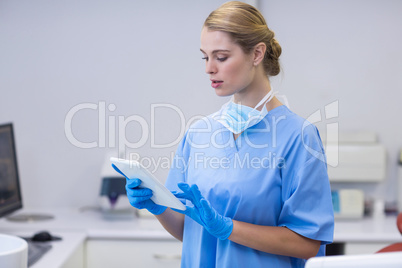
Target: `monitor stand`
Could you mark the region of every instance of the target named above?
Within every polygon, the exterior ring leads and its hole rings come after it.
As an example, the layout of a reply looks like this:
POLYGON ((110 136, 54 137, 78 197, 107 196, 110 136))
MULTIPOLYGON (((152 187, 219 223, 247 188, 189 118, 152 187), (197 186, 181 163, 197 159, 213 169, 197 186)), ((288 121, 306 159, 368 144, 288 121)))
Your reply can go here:
POLYGON ((54 216, 50 214, 34 213, 21 213, 23 214, 19 214, 6 217, 7 220, 15 222, 27 222, 42 221, 54 219, 54 216))

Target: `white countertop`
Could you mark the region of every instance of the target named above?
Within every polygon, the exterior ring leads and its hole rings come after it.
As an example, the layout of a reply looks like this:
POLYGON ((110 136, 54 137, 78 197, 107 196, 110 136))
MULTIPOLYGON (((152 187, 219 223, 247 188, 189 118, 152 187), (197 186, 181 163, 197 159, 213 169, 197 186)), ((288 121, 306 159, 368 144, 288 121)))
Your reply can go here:
POLYGON ((335 223, 334 242, 387 242, 391 243, 398 242, 402 242, 402 236, 399 232, 397 228, 396 221, 396 216, 387 216, 389 217, 375 218, 369 218, 369 217, 358 220, 337 220, 335 223))
MULTIPOLYGON (((64 263, 74 252, 78 247, 84 243, 87 237, 86 233, 82 231, 58 231, 54 233, 54 235, 62 237, 62 241, 56 241, 46 242, 51 244, 52 248, 38 261, 33 265, 29 268, 42 268, 57 267, 61 267, 64 263)), ((0 224, 0 233, 4 233, 17 236, 24 237, 30 237, 33 233, 30 231, 18 230, 5 230, 2 228, 3 224, 0 224)))
POLYGON ((36 263, 29 268, 51 268, 61 267, 67 261, 77 248, 83 245, 84 242, 89 239, 146 240, 175 240, 161 225, 155 218, 140 218, 136 217, 126 220, 109 220, 104 218, 100 211, 87 210, 82 212, 78 209, 69 208, 47 209, 25 209, 17 212, 16 214, 25 213, 33 213, 52 214, 55 218, 50 220, 31 222, 15 222, 4 219, 0 219, 0 233, 15 235, 23 237, 30 237, 37 232, 44 230, 49 231, 52 235, 62 237, 62 241, 51 241, 52 248, 36 263))
MULTIPOLYGON (((17 213, 43 213, 52 214, 56 217, 52 220, 33 222, 14 222, 4 219, 0 219, 0 233, 13 234, 23 236, 31 236, 35 233, 42 230, 46 230, 57 236, 61 236, 64 240, 52 242, 53 248, 36 264, 31 268, 60 267, 63 262, 67 260, 74 250, 80 246, 85 240, 106 239, 123 240, 127 239, 132 240, 175 240, 161 225, 155 218, 140 218, 136 217, 126 220, 109 220, 104 218, 100 211, 89 210, 81 211, 78 209, 70 208, 42 209, 33 210, 23 210, 17 213)), ((334 242, 343 242, 347 243, 360 242, 375 243, 380 242, 387 243, 402 242, 402 236, 397 229, 396 224, 396 216, 373 219, 371 218, 365 218, 358 220, 336 220, 335 227, 334 242)))
POLYGON ((84 243, 86 239, 86 234, 83 232, 57 232, 57 235, 62 237, 64 239, 61 241, 55 241, 51 242, 52 248, 37 262, 29 268, 34 268, 57 267, 61 267, 68 258, 74 253, 75 249, 84 243))
POLYGON ((51 220, 32 222, 14 222, 3 219, 0 220, 0 232, 6 231, 8 232, 27 231, 36 232, 42 230, 46 230, 52 232, 68 232, 72 231, 85 233, 88 239, 104 239, 108 238, 125 239, 174 239, 161 225, 155 218, 151 217, 140 218, 136 217, 132 219, 116 220, 105 219, 100 211, 88 210, 82 212, 78 209, 69 208, 55 209, 42 209, 31 210, 31 209, 22 211, 15 214, 24 213, 40 213, 51 214, 56 217, 51 220))
MULTIPOLYGON (((136 217, 126 220, 111 220, 105 219, 100 211, 88 210, 81 211, 75 208, 66 208, 48 209, 42 208, 37 210, 30 209, 21 211, 15 214, 24 213, 43 213, 52 214, 56 217, 52 220, 33 222, 14 222, 4 219, 0 219, 0 232, 36 232, 42 230, 46 230, 56 232, 84 232, 89 239, 174 239, 161 225, 155 218, 151 217, 140 218, 136 217)), ((358 220, 337 220, 335 224, 334 242, 349 242, 353 241, 370 242, 400 242, 402 237, 396 226, 396 216, 390 216, 382 218, 365 218, 358 220)))

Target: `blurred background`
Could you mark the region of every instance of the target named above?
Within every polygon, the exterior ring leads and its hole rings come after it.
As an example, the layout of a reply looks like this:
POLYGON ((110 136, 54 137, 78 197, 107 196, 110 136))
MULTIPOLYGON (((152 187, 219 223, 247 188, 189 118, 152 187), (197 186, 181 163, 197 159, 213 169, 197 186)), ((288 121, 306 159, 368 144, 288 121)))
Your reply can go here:
MULTIPOLYGON (((102 167, 108 155, 123 149, 125 154, 131 153, 163 161, 171 158, 186 127, 195 119, 215 112, 229 99, 216 96, 205 73, 199 41, 202 25, 209 13, 226 1, 214 0, 174 0, 124 1, 88 0, 84 1, 0 0, 0 123, 14 122, 24 207, 76 207, 95 204, 99 195, 102 167), (78 145, 77 140, 88 147, 78 145), (134 148, 125 148, 128 143, 134 148)), ((318 111, 325 115, 325 107, 337 101, 337 117, 316 122, 323 137, 326 133, 326 125, 337 122, 340 133, 367 131, 375 133, 380 143, 386 147, 387 166, 385 179, 380 182, 352 186, 364 190, 366 196, 392 202, 397 199, 397 187, 399 151, 402 145, 402 122, 399 116, 402 97, 402 32, 402 1, 355 0, 351 1, 297 1, 262 0, 247 2, 258 5, 282 47, 282 73, 271 79, 274 88, 287 97, 291 110, 306 118, 318 111)), ((150 167, 163 182, 168 173, 168 167, 159 165, 150 167)))

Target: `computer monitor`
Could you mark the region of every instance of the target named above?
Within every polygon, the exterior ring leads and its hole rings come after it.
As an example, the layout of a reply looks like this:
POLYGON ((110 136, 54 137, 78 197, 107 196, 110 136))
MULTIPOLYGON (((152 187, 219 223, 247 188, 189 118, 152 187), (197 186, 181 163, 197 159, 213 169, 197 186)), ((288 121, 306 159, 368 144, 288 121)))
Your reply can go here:
POLYGON ((5 216, 17 210, 22 208, 22 199, 17 162, 16 149, 13 128, 12 122, 7 124, 0 125, 0 217, 5 216))
MULTIPOLYGON (((0 125, 0 218, 6 216, 23 207, 17 161, 16 148, 12 122, 7 124, 0 125)), ((11 221, 35 221, 52 219, 55 217, 49 214, 35 213, 21 213, 16 215, 10 215, 6 218, 11 221)))

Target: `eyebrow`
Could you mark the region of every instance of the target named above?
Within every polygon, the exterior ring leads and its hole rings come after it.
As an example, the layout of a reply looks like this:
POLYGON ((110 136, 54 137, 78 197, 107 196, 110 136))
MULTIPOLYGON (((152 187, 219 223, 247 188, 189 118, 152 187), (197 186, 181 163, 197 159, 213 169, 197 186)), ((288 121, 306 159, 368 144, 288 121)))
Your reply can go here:
MULTIPOLYGON (((216 50, 214 50, 213 49, 212 54, 214 54, 222 52, 230 52, 230 50, 220 49, 216 50)), ((201 48, 200 51, 205 54, 206 54, 208 53, 204 52, 201 48)))

